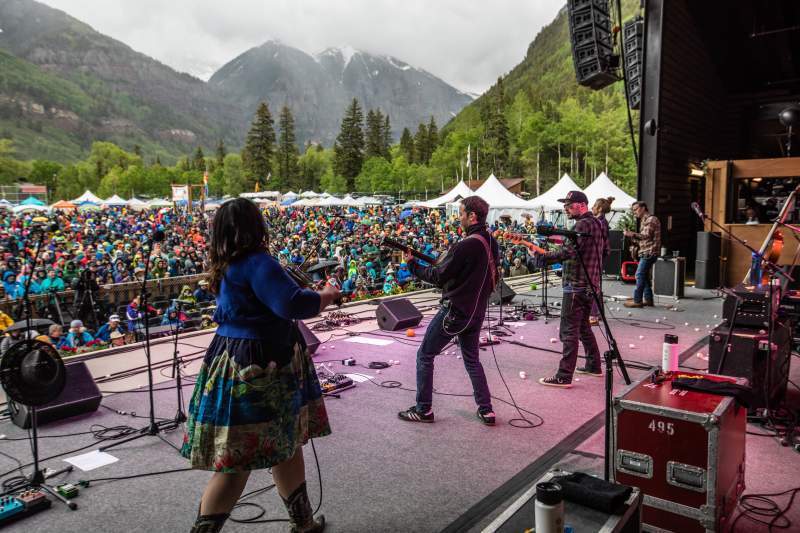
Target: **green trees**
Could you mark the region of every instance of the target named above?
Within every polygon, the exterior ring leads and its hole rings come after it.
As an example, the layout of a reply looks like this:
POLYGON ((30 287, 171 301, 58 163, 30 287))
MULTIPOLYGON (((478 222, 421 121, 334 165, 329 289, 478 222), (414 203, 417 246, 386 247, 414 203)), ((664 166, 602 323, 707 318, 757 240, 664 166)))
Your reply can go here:
POLYGON ((415 161, 415 149, 414 140, 408 128, 404 128, 400 140, 400 151, 405 158, 406 162, 411 162, 415 161))
POLYGON ((390 121, 388 115, 384 116, 379 109, 368 111, 366 122, 365 147, 365 158, 376 157, 382 157, 388 160, 392 159, 391 158, 390 148, 391 144, 391 130, 390 121))
POLYGON ((245 174, 248 181, 248 187, 257 183, 263 188, 271 177, 273 161, 275 140, 274 123, 266 102, 261 102, 258 108, 253 122, 246 138, 246 143, 242 155, 242 161, 245 174))
POLYGON ((365 139, 362 127, 363 119, 363 113, 356 98, 348 107, 343 118, 340 130, 334 145, 334 152, 333 169, 337 175, 345 178, 346 187, 350 191, 355 190, 355 178, 360 173, 364 158, 365 139))
POLYGON ((299 180, 298 157, 298 150, 296 144, 294 120, 290 110, 287 106, 283 106, 279 118, 279 123, 280 133, 276 157, 277 163, 277 173, 278 179, 274 187, 281 189, 299 189, 303 185, 299 180))

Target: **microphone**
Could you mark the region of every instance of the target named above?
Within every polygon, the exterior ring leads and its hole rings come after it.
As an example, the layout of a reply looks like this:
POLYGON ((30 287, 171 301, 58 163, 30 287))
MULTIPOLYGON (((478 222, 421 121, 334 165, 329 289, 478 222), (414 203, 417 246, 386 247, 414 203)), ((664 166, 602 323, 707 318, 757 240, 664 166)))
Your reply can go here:
POLYGON ((704 214, 701 210, 698 203, 696 202, 692 202, 691 205, 691 209, 695 211, 695 212, 701 219, 701 220, 705 219, 705 215, 704 214))
POLYGON ((591 233, 572 231, 573 230, 560 229, 542 225, 536 227, 536 234, 544 236, 562 236, 570 238, 585 237, 590 237, 591 233))

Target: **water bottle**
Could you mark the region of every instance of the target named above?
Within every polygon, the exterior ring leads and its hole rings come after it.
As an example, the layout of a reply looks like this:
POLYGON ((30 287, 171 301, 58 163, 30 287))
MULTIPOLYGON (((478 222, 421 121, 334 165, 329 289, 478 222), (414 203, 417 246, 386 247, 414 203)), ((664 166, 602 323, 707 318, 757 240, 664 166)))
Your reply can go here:
POLYGON ((563 533, 564 529, 564 507, 562 489, 559 484, 551 482, 544 482, 536 484, 535 519, 535 531, 538 533, 563 533))
POLYGON ((662 347, 662 368, 663 372, 678 372, 679 356, 680 352, 678 342, 678 336, 670 334, 664 334, 664 341, 662 347))

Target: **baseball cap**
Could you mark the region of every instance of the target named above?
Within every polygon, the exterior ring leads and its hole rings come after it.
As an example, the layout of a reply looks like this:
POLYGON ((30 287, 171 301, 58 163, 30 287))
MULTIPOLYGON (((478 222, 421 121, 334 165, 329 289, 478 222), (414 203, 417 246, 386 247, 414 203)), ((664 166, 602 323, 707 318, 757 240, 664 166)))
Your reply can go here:
POLYGON ((566 197, 562 199, 558 199, 558 201, 567 205, 574 203, 584 203, 588 204, 588 198, 583 192, 579 191, 571 191, 567 193, 566 197))
POLYGON ((115 314, 113 314, 109 316, 109 320, 110 322, 113 321, 119 322, 120 320, 120 319, 119 315, 115 314))

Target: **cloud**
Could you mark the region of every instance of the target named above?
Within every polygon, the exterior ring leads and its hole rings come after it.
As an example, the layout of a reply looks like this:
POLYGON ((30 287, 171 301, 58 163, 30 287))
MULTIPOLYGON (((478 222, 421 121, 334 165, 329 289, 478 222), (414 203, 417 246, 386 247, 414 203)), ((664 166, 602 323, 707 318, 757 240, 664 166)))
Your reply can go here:
POLYGON ((496 0, 489 2, 454 0, 226 0, 222 1, 198 0, 40 0, 48 5, 64 11, 98 30, 176 69, 206 79, 217 69, 243 52, 274 38, 312 54, 331 46, 349 45, 369 52, 390 55, 428 71, 462 90, 480 94, 523 59, 529 44, 541 28, 553 20, 565 0, 496 0))

